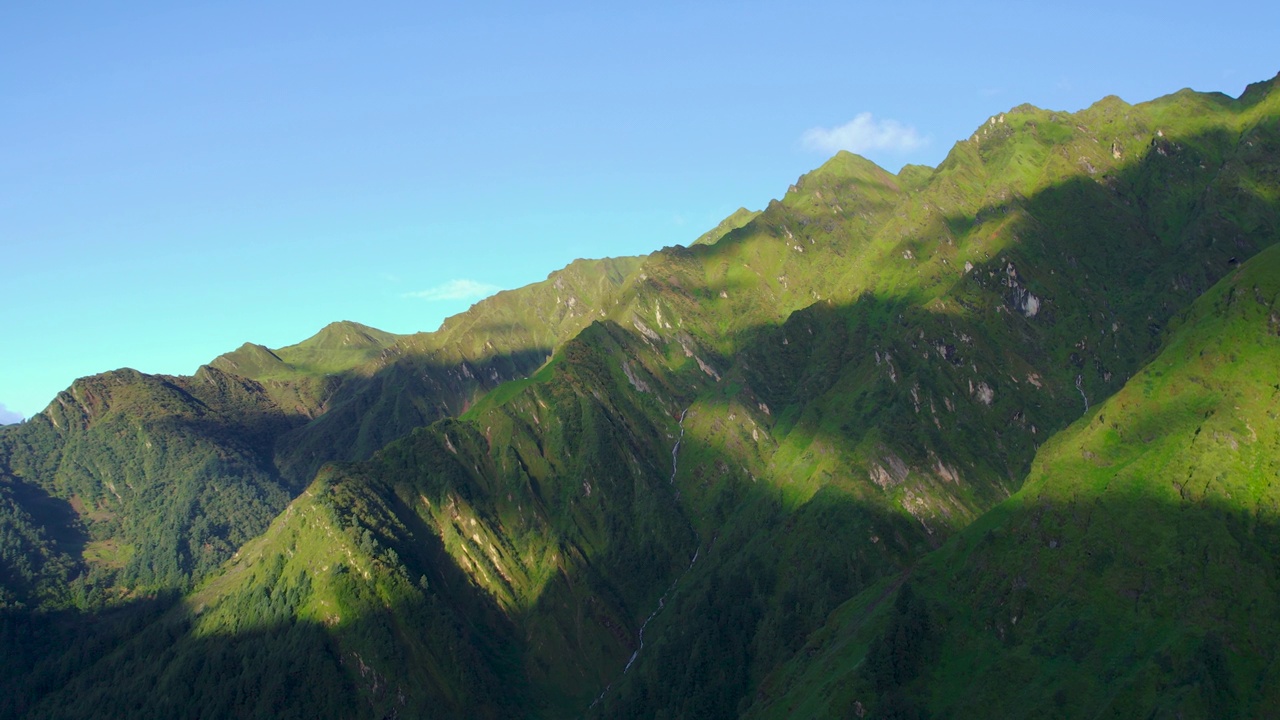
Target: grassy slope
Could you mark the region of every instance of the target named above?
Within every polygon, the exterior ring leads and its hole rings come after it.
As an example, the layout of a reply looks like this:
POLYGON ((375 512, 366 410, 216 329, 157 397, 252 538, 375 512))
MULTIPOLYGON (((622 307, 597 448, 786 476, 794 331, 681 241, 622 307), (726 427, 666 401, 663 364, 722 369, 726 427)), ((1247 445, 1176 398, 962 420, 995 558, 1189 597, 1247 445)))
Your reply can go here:
POLYGON ((536 371, 559 345, 575 335, 610 304, 612 295, 639 263, 639 258, 613 258, 600 260, 580 260, 550 275, 546 281, 483 299, 466 312, 447 319, 438 331, 400 337, 366 362, 326 378, 328 390, 311 421, 282 440, 277 461, 286 475, 304 482, 326 461, 364 459, 396 438, 443 417, 457 416, 501 383, 522 379, 536 371))
MULTIPOLYGON (((410 436, 343 474, 343 511, 356 518, 382 503, 388 512, 367 530, 399 556, 408 576, 459 575, 513 624, 511 645, 482 661, 483 673, 525 683, 535 711, 557 714, 578 710, 627 661, 640 625, 673 580, 680 579, 648 633, 640 660, 596 709, 601 713, 732 715, 837 603, 857 593, 879 593, 907 565, 1017 487, 1039 442, 1080 413, 1080 391, 1095 401, 1115 391, 1148 358, 1166 321, 1229 269, 1229 256, 1247 257, 1275 237, 1275 98, 1255 91, 1256 103, 1186 93, 1134 108, 1109 99, 1075 116, 1023 107, 993 119, 930 174, 912 167, 895 176, 845 153, 800 180, 785 198, 712 246, 667 249, 646 259, 575 265, 523 293, 496 296, 429 335, 406 337, 345 377, 321 416, 296 434, 294 468, 342 453, 362 457, 434 416, 467 411, 462 424, 447 422, 410 436), (670 448, 686 409, 685 435, 674 485, 668 483, 670 448), (478 404, 476 390, 529 375, 478 404), (443 550, 409 563, 433 535, 443 550), (462 464, 441 470, 446 453, 462 464), (554 362, 533 374, 557 345, 554 362), (693 551, 702 559, 684 574, 693 551)), ((387 677, 404 669, 392 642, 362 660, 387 677)), ((445 605, 463 627, 473 602, 456 599, 445 605)), ((225 585, 220 598, 252 597, 255 585, 225 585)), ((92 684, 123 671, 100 666, 83 681, 92 684)))
MULTIPOLYGON (((662 455, 668 440, 646 418, 667 416, 650 401, 610 389, 627 380, 601 360, 624 351, 597 352, 627 336, 599 337, 605 326, 595 325, 565 347, 559 370, 549 369, 531 382, 515 402, 476 409, 471 424, 445 419, 392 444, 366 463, 329 468, 256 540, 166 617, 40 704, 33 713, 93 714, 93 708, 139 706, 155 711, 197 704, 213 714, 258 711, 231 698, 259 687, 258 667, 274 668, 303 646, 316 648, 306 673, 343 678, 354 667, 368 668, 344 681, 378 715, 393 712, 505 716, 521 711, 558 716, 577 714, 620 667, 634 645, 628 626, 674 570, 670 558, 690 554, 691 532, 675 505, 662 455), (225 670, 221 686, 188 680, 212 648, 222 646, 218 658, 242 658, 241 669, 225 670), (173 687, 171 700, 147 690, 154 686, 173 687)), ((286 683, 269 691, 314 715, 345 715, 345 706, 286 683)))
POLYGON ((119 633, 89 620, 108 606, 129 620, 110 626, 131 626, 155 610, 139 594, 189 586, 229 557, 243 542, 261 533, 316 466, 333 457, 365 457, 388 440, 440 416, 460 412, 492 386, 535 370, 554 346, 586 324, 600 295, 620 282, 635 260, 580 261, 535 286, 482 301, 435 333, 400 337, 350 322, 334 323, 304 342, 275 351, 250 344, 221 357, 191 377, 151 376, 126 370, 80 379, 44 412, 23 425, 0 430, 0 566, 1 628, 12 665, 5 691, 19 704, 46 691, 100 660, 95 653, 123 641, 119 633), (75 658, 42 657, 40 648, 69 645, 75 658), (80 608, 50 615, 28 613, 34 608, 80 608), (65 680, 51 684, 42 678, 51 673, 65 680))
MULTIPOLYGON (((0 474, 21 496, 48 494, 50 502, 70 503, 74 512, 53 512, 43 534, 90 532, 94 541, 63 559, 111 569, 127 565, 125 584, 149 587, 181 587, 227 558, 238 545, 262 531, 287 500, 291 486, 308 481, 324 460, 366 457, 388 441, 438 417, 459 413, 489 388, 532 371, 546 359, 550 349, 588 323, 589 308, 622 279, 635 260, 579 261, 540 284, 494 297, 453 318, 439 332, 400 337, 353 322, 333 323, 301 343, 274 351, 251 343, 220 357, 191 377, 151 376, 128 369, 80 379, 29 423, 0 430, 0 474)), ((25 565, 54 550, 51 541, 35 541, 42 521, 6 493, 15 521, 14 561, 25 565)), ((41 593, 67 601, 66 589, 51 586, 41 593)), ((31 581, 40 570, 13 570, 31 581)))
MULTIPOLYGON (((988 135, 960 144, 928 183, 911 177, 915 190, 852 156, 840 156, 808 177, 732 239, 672 259, 673 270, 645 269, 664 288, 662 314, 688 333, 724 348, 709 358, 726 380, 691 405, 680 485, 687 510, 711 548, 649 632, 652 647, 602 714, 733 715, 773 663, 789 656, 836 603, 888 576, 1020 485, 1037 445, 1082 412, 1081 390, 1095 402, 1116 390, 1157 349, 1162 325, 1230 267, 1228 260, 1276 240, 1275 202, 1246 190, 1275 185, 1276 97, 1264 105, 1218 100, 1209 121, 1200 96, 1183 94, 1133 108, 1108 100, 1076 116, 1022 108, 984 126, 988 135), (722 334, 698 335, 694 319, 715 304, 729 307, 714 317, 722 334), (1096 138, 1122 130, 1138 150, 1116 154, 1096 138), (1177 210, 1176 222, 1152 224, 1177 210), (1041 303, 1029 317, 1030 295, 1041 303)), ((658 312, 642 303, 651 331, 658 312)))
MULTIPOLYGON (((109 687, 128 688, 135 677, 161 678, 149 663, 158 637, 175 637, 190 628, 184 621, 142 634, 133 642, 76 614, 27 616, 21 608, 78 606, 97 613, 105 600, 139 623, 154 605, 118 596, 117 583, 132 588, 185 587, 227 557, 236 546, 262 531, 288 498, 287 486, 272 468, 272 450, 287 453, 310 439, 331 456, 365 456, 382 441, 369 440, 364 451, 347 440, 369 428, 392 437, 437 416, 460 412, 488 388, 543 364, 552 348, 584 327, 638 261, 627 258, 577 262, 532 287, 496 296, 447 321, 438 333, 398 338, 354 323, 335 323, 304 343, 275 351, 250 345, 217 360, 191 378, 156 377, 125 371, 82 379, 42 415, 20 428, 6 429, 0 450, 3 510, 5 603, 17 612, 0 617, 12 666, 9 698, 22 705, 36 686, 35 698, 92 666, 80 679, 114 677, 109 687), (287 434, 299 421, 356 404, 355 420, 336 438, 307 425, 287 434), (399 426, 378 415, 386 398, 429 406, 428 412, 394 417, 399 426), (63 646, 69 634, 76 658, 41 657, 29 644, 52 638, 63 646), (134 648, 133 656, 94 657, 115 643, 134 648), (243 393, 228 400, 204 386, 223 385, 243 393), (237 498, 210 510, 205 494, 237 498), (426 389, 404 380, 415 374, 427 379, 426 389), (263 498, 275 505, 259 513, 263 498), (59 505, 46 513, 40 503, 59 505), (307 395, 319 387, 327 396, 307 395)), ((307 626, 303 633, 246 629, 247 643, 228 641, 236 653, 287 664, 293 644, 333 647, 324 630, 293 616, 296 606, 275 604, 273 617, 307 626)), ((439 666, 483 673, 488 661, 466 660, 466 643, 455 637, 450 647, 437 652, 439 666)), ((435 606, 428 615, 468 625, 478 600, 465 593, 445 610, 435 606)), ((165 651, 195 663, 210 646, 192 636, 184 646, 165 651)), ((260 588, 244 588, 238 607, 255 602, 260 588)), ((216 631, 236 636, 242 625, 225 626, 210 617, 216 631)), ((90 715, 101 696, 85 689, 92 700, 79 706, 90 715)), ((192 666, 179 662, 164 677, 179 677, 192 666)), ((447 695, 473 681, 454 676, 447 695)), ((459 706, 474 710, 485 703, 472 700, 459 706)), ((423 702, 438 698, 429 693, 415 697, 423 702)))
POLYGON ((875 591, 843 606, 810 642, 808 652, 773 679, 774 696, 757 708, 759 716, 845 716, 859 703, 879 717, 908 706, 892 694, 918 698, 918 708, 953 717, 1264 717, 1277 705, 1280 669, 1271 639, 1280 631, 1280 582, 1276 560, 1280 545, 1280 406, 1280 249, 1274 246, 1239 269, 1198 300, 1157 357, 1118 392, 1041 448, 1024 488, 918 564, 909 582, 924 602, 932 629, 918 642, 887 642, 905 655, 913 650, 923 659, 897 682, 876 682, 876 643, 896 621, 892 602, 868 613, 875 591))
POLYGON ((759 215, 760 211, 753 211, 740 207, 716 226, 699 236, 691 245, 713 245, 732 231, 740 229, 759 215))
POLYGON ((437 574, 428 567, 435 537, 413 538, 416 529, 396 523, 394 503, 366 493, 366 487, 326 472, 274 522, 265 534, 244 546, 224 571, 105 655, 90 673, 73 677, 65 688, 27 711, 30 717, 92 717, 122 714, 216 717, 384 717, 391 715, 451 717, 509 717, 524 698, 520 686, 500 685, 487 668, 511 641, 507 621, 458 577, 437 574), (388 535, 413 544, 413 554, 398 556, 388 535), (383 661, 394 652, 394 667, 383 661))
MULTIPOLYGON (((1111 374, 1132 372, 1154 341, 1132 342, 1153 332, 1135 317, 1159 323, 1195 293, 1161 283, 1186 266, 1154 253, 1146 272, 1117 277, 1116 287, 1048 317, 1047 332, 1017 314, 1022 274, 1067 275, 1058 288, 1129 251, 1095 246, 1085 231, 1060 239, 1061 222, 1035 231, 1057 255, 1027 251, 1021 276, 1009 272, 1009 260, 987 261, 965 288, 939 279, 920 292, 918 264, 895 265, 906 241, 928 250, 893 178, 853 156, 841 156, 800 183, 794 194, 714 249, 670 250, 652 257, 623 286, 604 326, 581 337, 550 372, 506 389, 466 414, 471 427, 489 437, 487 453, 496 468, 512 446, 517 456, 471 491, 483 544, 436 516, 433 522, 458 563, 507 610, 535 628, 597 606, 596 628, 561 634, 579 647, 553 647, 528 675, 543 688, 586 681, 570 669, 578 662, 617 668, 629 647, 600 664, 619 610, 629 613, 631 638, 666 583, 621 561, 623 547, 651 539, 652 531, 593 532, 610 514, 584 509, 600 475, 606 455, 628 456, 616 437, 583 461, 558 468, 546 458, 573 454, 574 441, 556 432, 582 403, 613 405, 636 389, 657 403, 597 418, 591 426, 630 425, 628 436, 675 438, 674 416, 689 406, 680 511, 697 530, 708 559, 678 587, 669 612, 650 628, 650 651, 601 711, 650 713, 664 704, 683 712, 730 713, 761 672, 786 655, 833 603, 888 576, 1013 487, 1030 460, 1036 437, 1076 415, 1075 377, 1090 391, 1108 392, 1111 374), (560 609, 529 601, 547 591, 545 548, 575 548, 585 561, 558 566, 565 577, 590 576, 560 609), (1080 334, 1100 333, 1121 322, 1140 327, 1110 344, 1109 367, 1073 346, 1080 334), (836 297, 867 282, 899 293, 804 308, 826 292, 836 297), (597 373, 567 398, 548 389, 561 373, 578 374, 597 373), (531 530, 503 515, 531 505, 547 507, 531 530), (960 365, 945 358, 952 353, 939 339, 976 337, 960 365), (1001 384, 990 415, 968 382, 1001 384), (831 253, 867 268, 831 279, 831 253), (826 229, 815 220, 819 213, 843 212, 849 206, 853 220, 826 229), (941 312, 948 301, 978 309, 976 320, 941 312), (1059 269, 1060 255, 1076 252, 1089 264, 1084 268, 1059 269), (731 667, 740 677, 709 677, 706 663, 731 667), (1018 367, 1007 386, 999 375, 974 368, 1018 367), (868 481, 876 463, 889 478, 886 489, 868 481), (852 430, 871 431, 871 440, 845 447, 852 430), (939 437, 918 428, 926 406, 939 437), (779 418, 760 406, 765 393, 783 409, 779 418), (910 483, 897 478, 892 456, 907 467, 910 483), (958 427, 940 427, 947 411, 962 417, 958 427), (934 349, 931 363, 910 360, 925 347, 934 349), (886 217, 900 207, 905 221, 885 227, 886 217), (508 546, 491 565, 485 546, 501 547, 508 546), (833 415, 826 429, 805 414, 833 415), (526 496, 497 491, 513 480, 526 496), (869 242, 873 235, 904 238, 897 243, 869 242), (745 614, 725 619, 732 606, 745 606, 745 614), (580 652, 594 634, 597 651, 580 652), (874 388, 851 397, 849 387, 874 388)), ((1000 219, 994 229, 978 221, 952 241, 981 264, 993 243, 1016 243, 1019 226, 1000 219)), ((1125 198, 1101 198, 1092 183, 1079 192, 1104 209, 1103 219, 1130 220, 1111 236, 1133 242, 1149 240, 1143 223, 1127 216, 1125 198)), ((1154 155, 1115 180, 1134 184, 1174 172, 1154 155)), ((1193 213, 1179 228, 1185 244, 1202 239, 1196 223, 1231 223, 1222 211, 1193 213)), ((1061 189, 1035 175, 1027 187, 1051 194, 1026 200, 1037 213, 1053 210, 1061 189)), ((1205 283, 1228 268, 1209 250, 1199 250, 1195 282, 1205 283)), ((1229 194, 1235 187, 1209 173, 1185 193, 1229 194)), ((689 554, 678 544, 659 549, 668 568, 689 554)), ((652 520, 655 509, 616 513, 652 520)), ((1229 107, 1221 120, 1240 122, 1229 107)), ((932 231, 956 235, 946 223, 932 231)), ((942 197, 955 187, 940 181, 942 197)))

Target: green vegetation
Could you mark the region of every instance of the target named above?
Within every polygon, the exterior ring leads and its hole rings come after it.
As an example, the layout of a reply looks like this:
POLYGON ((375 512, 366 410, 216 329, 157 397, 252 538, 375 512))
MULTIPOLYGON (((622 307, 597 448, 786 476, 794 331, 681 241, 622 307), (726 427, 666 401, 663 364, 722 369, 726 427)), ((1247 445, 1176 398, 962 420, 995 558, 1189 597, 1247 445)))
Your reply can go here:
POLYGON ((288 501, 289 492, 271 463, 272 440, 296 424, 266 399, 258 383, 205 367, 191 378, 158 377, 125 370, 79 380, 43 413, 0 436, 13 488, 44 495, 46 508, 60 507, 62 520, 48 527, 48 537, 84 534, 70 559, 86 562, 86 594, 184 588, 225 561, 238 546, 260 533, 288 501))
POLYGON ((1268 641, 1277 631, 1280 474, 1276 417, 1280 410, 1280 390, 1273 370, 1280 364, 1280 247, 1273 247, 1232 274, 1194 304, 1158 356, 1123 389, 1042 447, 1023 489, 918 563, 912 574, 914 598, 874 612, 842 610, 812 639, 805 659, 781 671, 774 685, 786 691, 766 704, 762 715, 790 716, 803 705, 807 716, 845 716, 856 703, 876 717, 904 716, 905 708, 940 715, 1021 717, 1264 716, 1279 702, 1276 650, 1268 641), (903 602, 916 606, 924 642, 902 643, 903 602))
POLYGON ((699 236, 691 245, 713 245, 726 235, 745 226, 759 215, 761 211, 753 211, 740 207, 729 216, 723 220, 715 227, 699 236))
POLYGON ((36 716, 165 715, 730 717, 745 714, 919 716, 1260 713, 1276 700, 1272 651, 1262 645, 1275 613, 1272 482, 1280 453, 1275 435, 1277 253, 1254 256, 1280 239, 1280 99, 1271 82, 1251 87, 1241 99, 1184 92, 1133 107, 1110 97, 1075 115, 1022 106, 989 119, 936 169, 909 166, 896 175, 841 152, 759 213, 740 210, 694 244, 639 257, 576 262, 533 286, 494 295, 431 332, 399 337, 344 321, 288 349, 246 345, 183 379, 122 371, 81 379, 31 422, 0 431, 0 639, 5 643, 4 712, 36 716))

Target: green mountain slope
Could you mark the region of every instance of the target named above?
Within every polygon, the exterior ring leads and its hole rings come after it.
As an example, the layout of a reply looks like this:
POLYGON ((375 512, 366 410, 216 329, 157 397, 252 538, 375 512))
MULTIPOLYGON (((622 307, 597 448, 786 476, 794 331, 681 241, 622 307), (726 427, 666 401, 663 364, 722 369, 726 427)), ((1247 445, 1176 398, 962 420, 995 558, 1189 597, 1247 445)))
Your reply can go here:
POLYGON ((246 343, 236 350, 218 357, 210 363, 211 367, 258 381, 279 405, 306 417, 313 417, 325 411, 328 400, 340 385, 343 375, 382 356, 401 337, 349 321, 331 323, 314 336, 300 343, 273 351, 261 345, 246 343))
POLYGON ((730 232, 740 229, 760 214, 760 211, 753 211, 740 207, 714 227, 695 239, 692 245, 713 245, 730 232))
MULTIPOLYGON (((653 626, 651 647, 601 714, 732 716, 773 665, 790 655, 835 604, 904 566, 1019 485, 1039 443, 1118 387, 1155 351, 1170 315, 1232 267, 1230 254, 1276 242, 1276 205, 1242 189, 1275 184, 1275 103, 1262 114, 1258 104, 1223 103, 1217 111, 1222 133, 1182 133, 1177 121, 1202 124, 1204 108, 1181 95, 1125 110, 1135 125, 1145 116, 1159 117, 1178 149, 1096 158, 1112 175, 1097 179, 1060 168, 1059 159, 1097 150, 1089 128, 1108 103, 1072 118, 1023 108, 1028 122, 1005 138, 1044 165, 1015 175, 981 157, 982 141, 960 144, 925 187, 885 216, 866 213, 872 239, 860 244, 858 219, 846 224, 824 219, 858 202, 870 208, 893 189, 853 158, 840 158, 807 178, 748 227, 776 227, 773 243, 719 243, 709 266, 768 267, 743 299, 783 298, 794 285, 823 298, 775 327, 767 322, 743 332, 718 397, 693 404, 686 434, 719 451, 700 460, 691 443, 681 488, 714 546, 653 626), (1141 209, 1178 200, 1191 206, 1179 223, 1154 231, 1141 209), (1178 156, 1192 148, 1220 159, 1219 172, 1200 172, 1201 161, 1178 156), (1072 128, 1059 139, 1030 123, 1072 128), (870 198, 839 191, 842 184, 874 190, 870 198), (1014 199, 993 210, 978 198, 1014 199), (819 273, 838 267, 838 282, 819 273), (1227 249, 1215 237, 1234 238, 1227 249)), ((1019 124, 1013 112, 986 128, 1019 124)))
POLYGON ((522 379, 534 373, 558 347, 598 316, 640 261, 637 257, 577 261, 540 282, 517 290, 501 292, 474 305, 469 311, 447 319, 438 331, 402 337, 372 360, 350 370, 325 404, 324 412, 282 442, 278 462, 289 476, 305 481, 326 461, 364 459, 389 442, 438 419, 461 414, 487 392, 505 382, 522 379))
POLYGON ((812 639, 806 657, 780 674, 760 716, 847 715, 859 704, 875 717, 905 716, 907 710, 959 717, 1262 717, 1280 701, 1274 637, 1280 591, 1276 565, 1280 500, 1280 390, 1274 370, 1280 363, 1280 248, 1273 247, 1223 280, 1193 306, 1160 354, 1120 391, 1041 448, 1024 488, 918 564, 909 576, 910 599, 867 609, 876 593, 852 602, 812 639))
MULTIPOLYGON (((127 369, 78 380, 37 417, 0 435, 0 473, 14 491, 44 498, 48 536, 86 535, 67 559, 89 571, 76 593, 108 592, 112 587, 180 588, 219 565, 241 544, 260 533, 289 500, 290 491, 271 463, 273 440, 296 423, 271 402, 255 382, 205 367, 193 377, 149 376, 127 369)), ((65 587, 58 598, 45 597, 55 604, 71 602, 65 587)))
MULTIPOLYGON (((251 343, 220 357, 191 377, 151 376, 128 369, 81 379, 27 424, 0 429, 0 469, 7 485, 26 493, 44 494, 63 511, 54 514, 45 534, 90 532, 95 540, 82 550, 91 567, 129 568, 121 580, 128 586, 186 587, 185 577, 198 577, 225 560, 237 546, 262 531, 291 495, 326 460, 364 458, 389 441, 437 418, 457 414, 493 386, 536 370, 553 347, 589 322, 587 306, 623 280, 632 259, 577 262, 545 282, 483 301, 436 332, 400 337, 352 322, 333 323, 304 342, 274 351, 251 343), (208 496, 210 483, 221 484, 222 501, 208 496)), ((24 529, 41 526, 23 507, 14 507, 24 529)), ((81 563, 76 551, 65 562, 81 563)))
MULTIPOLYGON (((91 630, 114 649, 41 659, 10 674, 14 701, 41 714, 94 714, 96 707, 209 708, 208 714, 269 714, 274 706, 331 716, 342 697, 360 697, 360 712, 459 715, 728 717, 779 698, 812 676, 800 653, 811 633, 854 613, 899 606, 904 633, 935 612, 926 590, 895 603, 883 602, 907 571, 1022 487, 1038 451, 1059 431, 1118 391, 1160 350, 1169 326, 1208 288, 1280 235, 1280 96, 1265 82, 1238 99, 1184 92, 1133 107, 1111 97, 1076 115, 1021 107, 989 119, 936 169, 909 167, 896 175, 844 152, 796 182, 785 196, 713 242, 664 249, 645 258, 578 262, 540 283, 485 300, 430 334, 391 337, 341 323, 293 349, 242 348, 201 371, 254 389, 264 417, 283 418, 252 447, 284 489, 305 487, 266 532, 184 598, 132 599, 134 631, 91 630), (299 652, 310 658, 302 676, 326 677, 333 694, 308 696, 305 683, 269 678, 299 652), (200 675, 213 652, 222 671, 200 675)), ((43 597, 76 571, 62 569, 74 543, 51 540, 57 521, 11 491, 15 596, 43 597)), ((0 433, 13 479, 67 497, 16 443, 42 424, 0 433)), ((9 614, 46 637, 95 624, 91 615, 55 621, 9 614)), ((835 711, 890 706, 846 694, 835 711)), ((185 412, 155 399, 155 417, 185 412)))
MULTIPOLYGON (((396 553, 383 544, 383 532, 412 532, 407 528, 382 525, 396 512, 389 503, 324 474, 279 517, 263 536, 244 546, 224 572, 103 653, 90 670, 67 679, 67 685, 24 712, 29 717, 96 717, 104 715, 280 717, 383 717, 396 714, 444 717, 506 717, 515 712, 519 688, 502 689, 486 671, 485 660, 500 648, 504 619, 456 577, 407 575, 396 553), (391 649, 398 653, 391 675, 379 661, 391 649), (368 528, 379 528, 376 541, 368 528)), ((428 536, 403 562, 413 564, 433 553, 428 536)))

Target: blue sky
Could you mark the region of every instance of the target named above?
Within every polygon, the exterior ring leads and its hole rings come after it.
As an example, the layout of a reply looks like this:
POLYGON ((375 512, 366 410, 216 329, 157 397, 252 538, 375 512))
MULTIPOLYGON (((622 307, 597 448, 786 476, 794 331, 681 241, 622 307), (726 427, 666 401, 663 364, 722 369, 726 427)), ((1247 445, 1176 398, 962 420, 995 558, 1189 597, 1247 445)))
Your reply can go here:
POLYGON ((0 11, 0 423, 38 412, 76 377, 124 366, 181 375, 248 340, 276 347, 302 340, 332 320, 351 319, 394 332, 430 330, 489 291, 532 283, 575 258, 643 253, 692 239, 740 206, 760 208, 841 146, 856 150, 894 171, 907 161, 933 165, 988 116, 1022 103, 1075 111, 1110 93, 1135 103, 1187 87, 1235 94, 1280 70, 1274 35, 1280 16, 1277 3, 1083 3, 1043 8, 1031 3, 812 3, 785 7, 780 3, 365 3, 6 3, 0 11))

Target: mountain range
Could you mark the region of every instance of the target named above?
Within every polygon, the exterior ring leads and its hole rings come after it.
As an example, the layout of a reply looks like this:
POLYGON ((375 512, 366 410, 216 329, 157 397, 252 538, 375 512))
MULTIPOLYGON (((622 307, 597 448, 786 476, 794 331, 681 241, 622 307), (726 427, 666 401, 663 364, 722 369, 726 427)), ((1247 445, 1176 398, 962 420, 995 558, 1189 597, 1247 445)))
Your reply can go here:
POLYGON ((430 333, 396 335, 344 320, 289 348, 245 344, 184 377, 119 370, 77 380, 31 420, 0 431, 0 715, 20 717, 1133 717, 1264 717, 1279 703, 1280 667, 1269 640, 1280 627, 1280 433, 1280 90, 1280 75, 1235 97, 1186 91, 1133 106, 1112 96, 1074 114, 1023 105, 989 117, 936 168, 908 165, 896 174, 842 151, 759 211, 739 210, 688 246, 667 247, 644 257, 577 261, 536 284, 489 297, 430 333))

